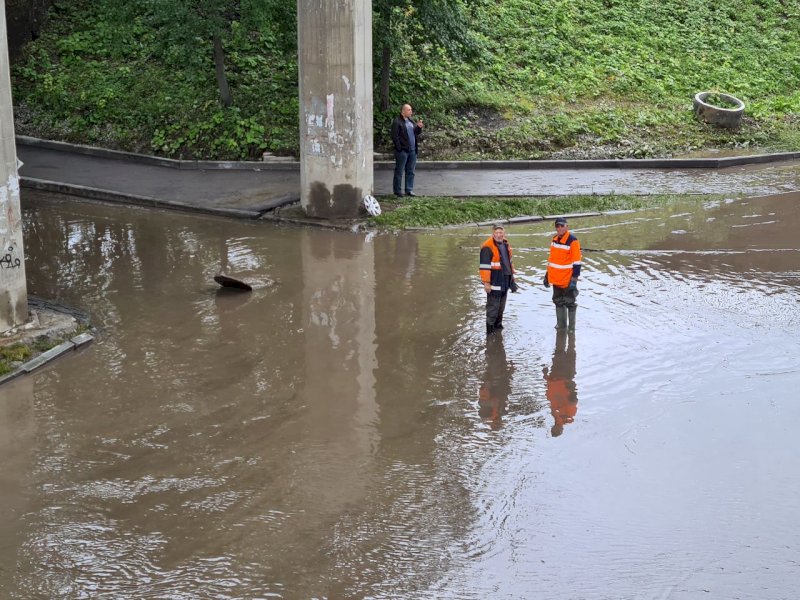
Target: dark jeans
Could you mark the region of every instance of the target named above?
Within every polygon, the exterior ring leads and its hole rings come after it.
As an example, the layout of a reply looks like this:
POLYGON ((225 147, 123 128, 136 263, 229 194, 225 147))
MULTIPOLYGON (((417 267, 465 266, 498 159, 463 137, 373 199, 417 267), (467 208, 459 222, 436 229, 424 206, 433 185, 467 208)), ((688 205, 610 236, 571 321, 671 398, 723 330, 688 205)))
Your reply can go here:
POLYGON ((395 166, 393 182, 393 191, 395 195, 401 195, 403 190, 402 183, 403 173, 405 173, 405 193, 413 192, 415 169, 417 158, 416 152, 395 151, 395 166))
POLYGON ((553 289, 553 295, 552 300, 556 307, 565 306, 569 309, 578 306, 576 301, 577 295, 576 290, 570 290, 567 288, 556 287, 554 284, 553 289))
POLYGON ((487 294, 486 315, 486 322, 488 327, 496 327, 502 325, 503 315, 506 304, 507 296, 507 292, 493 291, 487 294))

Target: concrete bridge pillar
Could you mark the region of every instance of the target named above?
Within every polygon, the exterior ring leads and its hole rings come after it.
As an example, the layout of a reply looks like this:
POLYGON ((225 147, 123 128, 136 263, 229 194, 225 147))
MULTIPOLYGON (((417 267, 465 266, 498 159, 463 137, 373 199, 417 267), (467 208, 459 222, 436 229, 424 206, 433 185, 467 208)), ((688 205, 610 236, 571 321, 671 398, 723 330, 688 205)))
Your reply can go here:
POLYGON ((363 196, 373 191, 372 12, 372 0, 298 0, 298 41, 301 182, 301 205, 309 216, 324 218, 344 218, 357 216, 363 196))
POLYGON ((14 130, 6 25, 5 2, 0 0, 0 333, 25 323, 28 317, 26 280, 23 250, 22 225, 14 130))

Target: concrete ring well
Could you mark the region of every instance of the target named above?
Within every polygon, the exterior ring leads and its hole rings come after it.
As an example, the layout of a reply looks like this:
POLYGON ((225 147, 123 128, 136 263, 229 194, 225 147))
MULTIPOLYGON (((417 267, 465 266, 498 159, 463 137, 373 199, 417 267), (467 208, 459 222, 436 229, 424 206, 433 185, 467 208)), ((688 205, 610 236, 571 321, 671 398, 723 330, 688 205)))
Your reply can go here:
POLYGON ((739 127, 745 107, 744 102, 737 98, 729 94, 707 91, 697 93, 694 97, 694 108, 696 116, 704 122, 730 128, 735 128, 739 127), (713 105, 706 102, 707 98, 712 94, 716 94, 723 100, 728 103, 732 104, 735 108, 725 108, 713 105))

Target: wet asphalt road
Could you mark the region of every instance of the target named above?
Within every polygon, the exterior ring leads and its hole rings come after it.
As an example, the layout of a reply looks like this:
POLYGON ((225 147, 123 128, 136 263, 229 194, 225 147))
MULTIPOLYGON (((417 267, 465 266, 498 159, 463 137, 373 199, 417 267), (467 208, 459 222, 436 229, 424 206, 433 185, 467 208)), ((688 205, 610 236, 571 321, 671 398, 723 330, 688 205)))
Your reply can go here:
MULTIPOLYGON (((425 196, 523 196, 589 194, 711 194, 759 196, 800 190, 800 161, 713 169, 543 168, 508 169, 464 168, 443 169, 421 162, 418 167, 415 192, 425 196)), ((281 198, 299 197, 300 187, 299 165, 288 163, 256 171, 251 169, 177 169, 118 158, 114 159, 18 144, 18 156, 25 164, 20 170, 21 177, 115 192, 182 204, 189 208, 233 209, 255 213, 263 212, 271 202, 281 198)), ((392 164, 376 163, 374 192, 379 196, 391 194, 392 164)))

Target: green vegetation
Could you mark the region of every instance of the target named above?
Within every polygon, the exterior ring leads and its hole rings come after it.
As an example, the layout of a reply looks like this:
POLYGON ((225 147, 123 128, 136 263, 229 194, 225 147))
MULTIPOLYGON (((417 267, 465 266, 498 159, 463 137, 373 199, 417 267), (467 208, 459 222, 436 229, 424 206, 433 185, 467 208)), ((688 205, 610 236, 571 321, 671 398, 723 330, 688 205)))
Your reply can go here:
POLYGON ((715 106, 719 108, 734 108, 738 105, 736 103, 723 96, 718 93, 712 93, 705 98, 704 102, 710 105, 715 106))
MULTIPOLYGON (((58 338, 40 337, 32 343, 31 348, 32 351, 37 354, 45 352, 65 341, 68 338, 58 338)), ((81 332, 77 331, 71 335, 76 335, 81 332)))
POLYGON ((0 358, 10 361, 23 361, 31 356, 31 348, 26 345, 17 343, 4 348, 0 348, 0 358))
POLYGON ((31 357, 32 351, 30 347, 24 344, 17 343, 6 347, 0 347, 0 377, 14 370, 14 366, 10 363, 15 362, 22 362, 31 357))
MULTIPOLYGON (((410 49, 424 48, 427 55, 435 54, 439 60, 446 57, 459 61, 472 61, 480 55, 480 49, 475 34, 469 27, 470 23, 464 2, 449 0, 372 0, 373 14, 376 96, 376 105, 382 111, 391 113, 391 83, 396 80, 394 72, 402 72, 410 49)), ((410 100, 400 100, 401 104, 410 100)))
MULTIPOLYGON (((800 145, 800 4, 778 0, 721 0, 711 3, 688 0, 427 0, 423 1, 381 0, 375 2, 375 98, 387 97, 391 108, 375 112, 376 150, 388 148, 388 122, 402 101, 410 101, 427 124, 423 159, 646 157, 671 155, 709 147, 757 147, 770 150, 798 150, 800 145), (743 126, 732 132, 695 121, 691 99, 697 91, 724 92, 742 99, 747 104, 743 126), (386 80, 385 64, 392 64, 391 79, 386 80)), ((174 157, 224 159, 258 158, 264 150, 282 154, 298 153, 298 120, 295 4, 279 0, 250 1, 216 0, 145 2, 75 0, 53 6, 48 27, 13 67, 17 133, 174 157), (223 63, 231 97, 222 103, 219 65, 223 63)))
MULTIPOLYGON (((679 197, 671 195, 635 196, 623 195, 584 195, 580 196, 500 198, 493 197, 462 199, 449 197, 445 198, 433 198, 417 197, 410 199, 390 197, 381 199, 383 214, 370 218, 370 223, 379 228, 394 230, 412 228, 437 227, 508 219, 519 216, 538 216, 590 212, 605 212, 617 210, 632 210, 667 205, 679 197)), ((700 202, 719 198, 711 195, 693 196, 700 202)))
MULTIPOLYGON (((199 31, 186 30, 187 23, 199 28, 200 16, 191 14, 189 4, 174 5, 171 12, 164 3, 80 0, 52 6, 48 28, 36 42, 27 45, 23 59, 14 66, 17 133, 174 157, 234 159, 259 157, 264 150, 286 153, 294 151, 298 138, 297 76, 294 15, 281 0, 264 0, 257 15, 258 25, 233 19, 225 32, 227 79, 232 92, 232 105, 226 108, 219 100, 212 40, 204 39, 199 31)), ((209 35, 216 30, 211 23, 202 33, 209 35)))
POLYGON ((69 338, 89 330, 88 324, 81 324, 75 332, 65 337, 59 337, 53 338, 45 336, 41 336, 34 340, 31 344, 17 343, 11 344, 7 346, 0 346, 0 376, 5 375, 13 371, 16 367, 13 363, 19 363, 27 361, 51 349, 65 341, 69 338))

